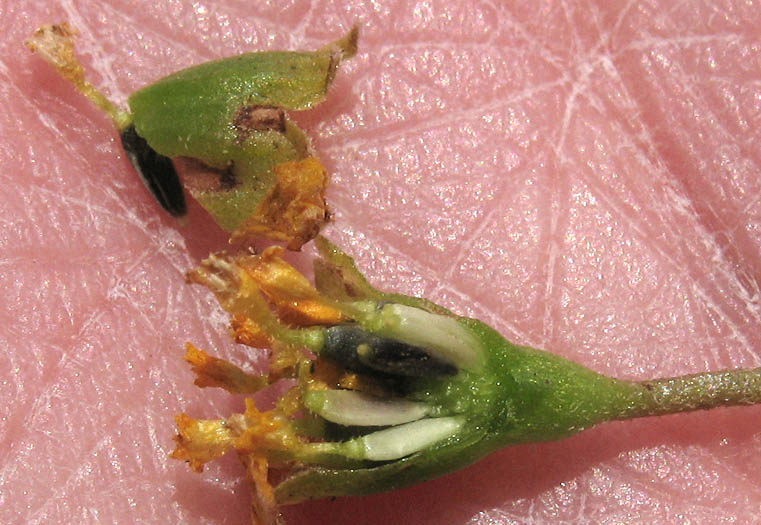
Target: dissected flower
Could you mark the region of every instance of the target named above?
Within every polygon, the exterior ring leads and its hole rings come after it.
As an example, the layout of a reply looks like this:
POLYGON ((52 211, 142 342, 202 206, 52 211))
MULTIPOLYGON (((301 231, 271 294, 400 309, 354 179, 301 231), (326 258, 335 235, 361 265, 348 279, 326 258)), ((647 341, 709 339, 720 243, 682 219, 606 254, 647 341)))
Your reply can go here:
POLYGON ((611 379, 548 352, 513 345, 480 321, 457 316, 428 301, 376 290, 360 275, 351 258, 323 238, 316 239, 321 257, 315 260, 315 287, 281 257, 284 250, 272 246, 259 255, 213 255, 188 275, 189 281, 206 285, 233 316, 233 334, 240 343, 270 348, 272 368, 267 376, 250 376, 236 366, 210 357, 189 345, 187 357, 196 373, 198 386, 220 386, 232 392, 251 392, 281 378, 294 378, 296 383, 273 410, 260 412, 249 399, 244 413, 217 420, 195 420, 184 414, 177 417, 179 433, 173 457, 188 461, 195 470, 229 450, 235 450, 245 464, 255 490, 253 509, 261 523, 275 523, 278 515, 274 506, 325 497, 366 494, 411 485, 460 468, 506 445, 563 438, 604 421, 761 401, 761 376, 758 371, 736 371, 643 382, 611 379))
POLYGON ((246 53, 225 59, 211 61, 179 71, 133 93, 129 99, 129 111, 122 110, 86 80, 83 67, 76 57, 74 44, 75 30, 63 23, 41 26, 27 42, 28 47, 53 66, 84 95, 108 114, 119 131, 124 151, 148 189, 165 210, 177 217, 186 215, 185 188, 192 194, 222 228, 231 232, 233 241, 246 241, 260 237, 286 242, 289 249, 296 250, 317 235, 330 216, 324 196, 329 179, 327 172, 313 152, 308 137, 288 116, 287 112, 312 108, 324 100, 340 62, 357 52, 358 29, 354 28, 342 38, 312 52, 279 51, 246 53), (182 166, 182 182, 175 168, 175 161, 182 166))
MULTIPOLYGON (((267 525, 280 522, 277 506, 316 498, 365 494, 408 486, 465 466, 506 445, 560 439, 605 421, 761 402, 761 369, 728 371, 638 382, 614 380, 547 352, 514 345, 479 320, 460 317, 427 300, 378 291, 360 273, 349 256, 323 238, 318 238, 314 285, 283 259, 283 248, 272 247, 257 255, 211 255, 187 280, 207 286, 231 315, 231 333, 236 342, 270 351, 269 371, 257 376, 188 344, 185 353, 200 387, 220 387, 237 394, 252 394, 284 378, 293 384, 273 409, 262 411, 248 398, 243 413, 209 420, 178 414, 175 458, 186 461, 195 472, 232 450, 238 454, 252 483, 254 520, 267 525)), ((126 154, 157 200, 174 216, 185 214, 184 192, 172 159, 184 166, 184 185, 237 241, 260 235, 282 242, 295 251, 315 236, 330 217, 323 197, 329 176, 311 150, 308 138, 288 117, 285 111, 309 109, 324 99, 340 62, 356 53, 357 29, 317 51, 250 53, 189 68, 169 76, 131 95, 129 113, 119 108, 87 81, 74 52, 74 30, 66 24, 41 27, 27 44, 112 118, 119 132, 126 154)))

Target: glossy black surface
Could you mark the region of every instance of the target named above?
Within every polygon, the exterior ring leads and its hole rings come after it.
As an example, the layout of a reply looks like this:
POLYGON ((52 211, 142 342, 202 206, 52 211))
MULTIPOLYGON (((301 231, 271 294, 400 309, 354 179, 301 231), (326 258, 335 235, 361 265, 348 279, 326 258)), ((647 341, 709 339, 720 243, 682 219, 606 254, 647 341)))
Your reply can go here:
POLYGON ((136 131, 132 124, 122 131, 121 136, 122 145, 136 171, 152 194, 162 207, 174 217, 184 216, 187 212, 185 196, 178 174, 171 159, 156 152, 148 144, 136 131))

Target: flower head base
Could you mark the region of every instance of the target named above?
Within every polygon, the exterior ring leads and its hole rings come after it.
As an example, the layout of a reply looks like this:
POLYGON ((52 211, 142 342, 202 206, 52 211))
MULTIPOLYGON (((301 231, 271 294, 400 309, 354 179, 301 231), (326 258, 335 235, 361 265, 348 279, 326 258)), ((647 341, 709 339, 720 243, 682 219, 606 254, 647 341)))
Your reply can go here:
POLYGON ((253 376, 188 344, 186 357, 197 376, 196 385, 222 387, 234 393, 252 393, 285 376, 297 379, 296 384, 273 411, 259 412, 249 400, 246 412, 221 420, 195 420, 184 414, 177 417, 179 432, 174 458, 187 460, 194 469, 234 448, 247 465, 267 463, 273 469, 287 469, 287 474, 273 491, 276 502, 285 503, 332 495, 358 494, 393 488, 436 475, 445 469, 432 460, 439 451, 462 448, 464 426, 476 401, 473 386, 482 375, 486 357, 481 341, 462 320, 427 301, 381 292, 371 287, 347 256, 323 238, 317 244, 322 256, 315 264, 316 288, 281 257, 283 249, 272 246, 259 255, 213 255, 187 277, 189 281, 209 287, 232 317, 232 333, 237 342, 271 349, 271 366, 268 377, 253 376), (416 478, 391 475, 393 469, 420 464, 416 478), (316 485, 312 477, 330 477, 333 481, 316 485))
POLYGON ((273 523, 277 518, 276 505, 326 497, 366 494, 410 485, 461 468, 506 445, 563 438, 604 421, 737 404, 761 403, 761 370, 736 371, 641 382, 614 380, 550 353, 512 344, 478 320, 459 317, 428 301, 375 290, 358 271, 351 258, 321 237, 315 241, 321 256, 314 263, 316 287, 281 257, 281 248, 269 248, 259 255, 213 255, 187 277, 191 282, 205 284, 232 315, 232 333, 237 342, 272 350, 268 376, 252 376, 234 365, 212 357, 188 344, 187 358, 197 375, 196 385, 223 387, 231 392, 250 394, 282 378, 295 378, 295 385, 271 411, 261 412, 248 400, 245 413, 218 420, 195 420, 184 414, 177 417, 179 432, 173 457, 187 461, 194 470, 234 448, 245 465, 255 490, 254 507, 260 522, 273 523))
POLYGON ((179 435, 173 457, 188 461, 194 469, 234 448, 241 457, 256 489, 257 514, 262 520, 277 513, 264 503, 283 504, 324 497, 373 493, 417 483, 467 465, 505 444, 562 437, 606 418, 610 411, 600 410, 599 389, 620 396, 620 384, 550 354, 512 345, 480 321, 458 317, 430 301, 378 291, 368 284, 350 257, 321 237, 316 243, 321 256, 314 263, 316 287, 282 258, 282 248, 270 247, 259 255, 213 255, 187 277, 190 282, 206 285, 232 317, 232 333, 237 342, 272 350, 268 377, 251 376, 234 365, 212 357, 189 345, 186 357, 196 373, 198 386, 219 386, 235 393, 252 393, 281 378, 296 378, 296 384, 272 411, 259 412, 250 400, 244 413, 221 420, 195 420, 185 415, 178 416, 179 435), (263 473, 266 469, 282 471, 274 488, 263 473), (571 376, 575 381, 554 385, 536 370, 553 379, 571 376))

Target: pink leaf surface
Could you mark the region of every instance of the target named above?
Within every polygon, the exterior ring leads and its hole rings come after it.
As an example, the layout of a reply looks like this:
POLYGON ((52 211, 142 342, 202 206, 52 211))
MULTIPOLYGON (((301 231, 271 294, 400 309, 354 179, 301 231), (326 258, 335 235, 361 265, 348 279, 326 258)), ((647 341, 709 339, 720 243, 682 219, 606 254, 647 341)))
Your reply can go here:
MULTIPOLYGON (((362 27, 360 53, 341 70, 328 103, 297 118, 309 132, 334 179, 329 195, 337 218, 327 235, 351 252, 379 287, 426 297, 490 323, 515 342, 546 348, 607 374, 638 379, 760 364, 761 187, 761 9, 755 1, 642 2, 516 1, 263 2, 64 0, 62 2, 0 2, 0 167, 0 288, 0 346, 0 523, 248 523, 248 489, 234 457, 209 466, 201 476, 169 458, 177 411, 210 418, 242 409, 242 399, 195 387, 182 357, 186 340, 256 370, 264 357, 236 346, 227 337, 225 316, 207 291, 185 285, 182 274, 210 251, 224 247, 225 237, 195 205, 188 228, 161 213, 130 168, 111 123, 22 44, 38 25, 66 20, 80 30, 79 53, 92 80, 122 104, 130 92, 166 74, 198 62, 255 49, 313 49, 335 38, 357 21, 362 27)), ((578 523, 755 521, 761 506, 761 408, 739 408, 600 426, 566 441, 508 448, 464 471, 396 493, 299 505, 285 510, 291 523, 578 523)))

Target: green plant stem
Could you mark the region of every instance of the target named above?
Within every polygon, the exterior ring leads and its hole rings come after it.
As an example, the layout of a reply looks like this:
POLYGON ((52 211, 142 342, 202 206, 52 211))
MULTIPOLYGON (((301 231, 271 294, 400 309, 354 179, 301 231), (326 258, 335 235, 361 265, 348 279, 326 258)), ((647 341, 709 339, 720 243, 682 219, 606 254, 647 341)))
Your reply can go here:
POLYGON ((731 406, 761 404, 761 368, 702 373, 669 378, 632 382, 633 390, 628 404, 615 419, 628 419, 731 406))

